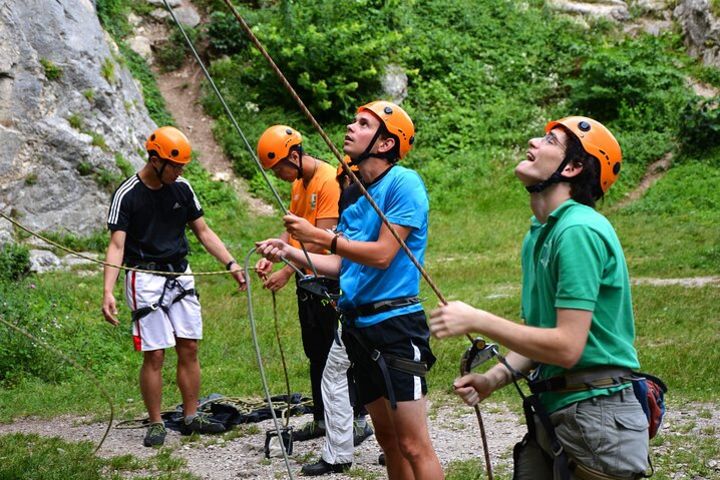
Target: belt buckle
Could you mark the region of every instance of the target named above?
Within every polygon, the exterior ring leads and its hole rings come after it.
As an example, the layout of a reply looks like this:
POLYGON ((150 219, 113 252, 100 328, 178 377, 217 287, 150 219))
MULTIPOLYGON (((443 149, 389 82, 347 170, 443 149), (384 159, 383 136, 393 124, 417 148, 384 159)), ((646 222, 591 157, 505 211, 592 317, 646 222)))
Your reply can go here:
POLYGON ((381 353, 379 350, 375 349, 372 353, 371 351, 371 359, 376 362, 377 362, 380 357, 381 357, 381 353))

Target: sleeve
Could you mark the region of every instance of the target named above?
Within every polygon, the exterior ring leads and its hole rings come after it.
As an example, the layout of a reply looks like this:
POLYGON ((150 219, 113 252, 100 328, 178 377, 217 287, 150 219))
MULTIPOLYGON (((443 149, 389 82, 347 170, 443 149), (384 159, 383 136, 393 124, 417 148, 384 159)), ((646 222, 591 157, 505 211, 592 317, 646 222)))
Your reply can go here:
POLYGON ((599 292, 602 275, 605 265, 609 257, 607 248, 598 233, 591 229, 583 226, 572 226, 563 231, 556 242, 554 256, 558 281, 557 286, 555 304, 555 308, 563 308, 594 311, 599 292))
POLYGON ((108 213, 107 224, 109 230, 113 232, 118 231, 127 231, 129 227, 131 207, 130 206, 132 196, 129 189, 122 187, 126 186, 122 184, 114 193, 112 197, 108 213))
POLYGON ((339 185, 335 179, 331 179, 324 182, 318 192, 316 211, 316 219, 339 218, 339 211, 340 189, 339 185))
POLYGON ((204 212, 202 208, 198 198, 195 193, 191 185, 187 180, 183 179, 182 183, 187 187, 187 195, 188 199, 187 201, 188 205, 187 206, 188 210, 187 219, 188 222, 195 220, 203 216, 204 212))
POLYGON ((424 185, 418 174, 409 170, 407 173, 396 178, 388 193, 385 212, 384 212, 390 223, 406 227, 419 229, 426 223, 429 208, 429 204, 426 190, 424 185))

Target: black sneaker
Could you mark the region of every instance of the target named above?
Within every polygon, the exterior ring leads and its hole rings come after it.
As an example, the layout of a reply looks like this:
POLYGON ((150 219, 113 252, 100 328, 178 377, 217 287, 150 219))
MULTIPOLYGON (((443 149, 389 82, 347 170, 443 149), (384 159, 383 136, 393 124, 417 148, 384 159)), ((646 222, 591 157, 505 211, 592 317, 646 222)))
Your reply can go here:
POLYGON ((365 425, 361 426, 355 421, 353 425, 353 430, 354 434, 353 443, 355 447, 359 446, 363 441, 373 435, 374 431, 367 422, 363 424, 365 425))
POLYGON ((212 419, 205 414, 199 413, 188 423, 186 421, 185 425, 190 432, 195 432, 203 434, 212 433, 221 433, 226 430, 225 426, 221 423, 212 419))
POLYGON ((345 472, 351 468, 352 463, 330 464, 322 459, 316 463, 302 466, 301 473, 305 476, 318 476, 333 473, 341 473, 345 472))
POLYGON ((378 459, 378 463, 383 466, 387 465, 386 464, 385 455, 384 453, 380 453, 378 459))
POLYGON ((143 445, 146 447, 159 446, 163 445, 167 434, 167 430, 162 422, 157 423, 151 423, 147 430, 146 434, 143 441, 143 445))
POLYGON ((293 441, 303 441, 323 437, 325 434, 325 428, 315 421, 312 421, 307 423, 301 428, 293 432, 293 441))

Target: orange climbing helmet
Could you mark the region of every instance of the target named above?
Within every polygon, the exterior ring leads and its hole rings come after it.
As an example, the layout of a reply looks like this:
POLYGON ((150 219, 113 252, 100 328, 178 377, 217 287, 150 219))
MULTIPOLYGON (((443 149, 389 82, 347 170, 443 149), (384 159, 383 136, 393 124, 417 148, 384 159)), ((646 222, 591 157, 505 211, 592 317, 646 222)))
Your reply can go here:
POLYGON ((580 141, 584 150, 589 154, 597 158, 600 170, 599 179, 599 186, 605 194, 619 177, 622 163, 622 153, 620 145, 611 132, 599 122, 590 118, 581 116, 571 116, 547 123, 545 129, 546 133, 561 125, 574 134, 580 141))
POLYGON ((257 146, 257 155, 264 169, 270 169, 280 161, 288 157, 293 147, 301 147, 302 143, 302 137, 300 133, 289 126, 281 125, 275 125, 266 129, 260 137, 257 146))
MULTIPOLYGON (((403 159, 413 146, 415 131, 414 125, 408 114, 400 107, 392 102, 384 101, 374 101, 358 108, 357 112, 368 111, 380 120, 386 132, 396 140, 397 144, 395 150, 396 158, 392 160, 403 159)), ((372 148, 373 140, 367 149, 372 148)), ((365 152, 364 156, 369 156, 369 152, 365 152)))
MULTIPOLYGON (((344 161, 349 167, 353 172, 357 174, 359 171, 359 167, 356 165, 352 164, 352 160, 349 156, 345 155, 344 157, 344 161)), ((341 176, 346 175, 345 169, 343 167, 342 163, 340 163, 337 168, 336 174, 336 178, 340 178, 341 176)))
POLYGON ((146 142, 146 149, 148 153, 155 154, 159 157, 164 160, 183 165, 188 164, 191 160, 192 149, 189 140, 181 131, 174 127, 168 126, 164 126, 155 130, 149 137, 146 142))

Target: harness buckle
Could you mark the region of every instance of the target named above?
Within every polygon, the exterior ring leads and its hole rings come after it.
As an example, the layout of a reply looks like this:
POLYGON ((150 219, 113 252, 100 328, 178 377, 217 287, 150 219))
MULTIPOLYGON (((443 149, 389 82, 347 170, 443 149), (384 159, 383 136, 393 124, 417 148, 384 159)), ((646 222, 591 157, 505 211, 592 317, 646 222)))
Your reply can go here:
POLYGON ((564 447, 563 446, 559 441, 554 441, 556 442, 551 442, 551 450, 554 456, 557 457, 561 455, 564 451, 564 447))
POLYGON ((376 349, 372 351, 370 355, 371 359, 375 362, 377 362, 381 356, 381 352, 378 350, 376 349))

